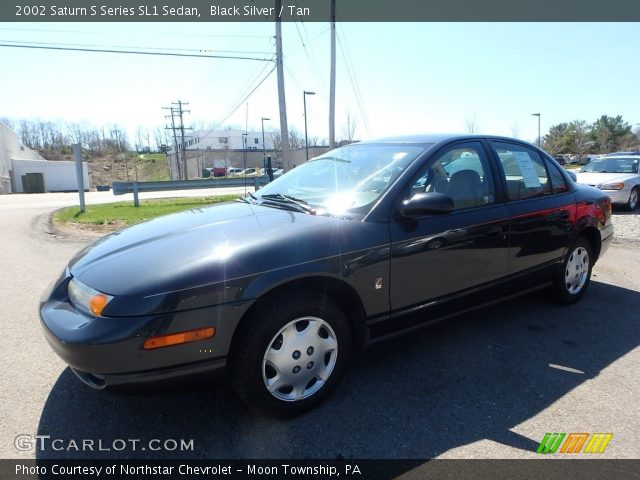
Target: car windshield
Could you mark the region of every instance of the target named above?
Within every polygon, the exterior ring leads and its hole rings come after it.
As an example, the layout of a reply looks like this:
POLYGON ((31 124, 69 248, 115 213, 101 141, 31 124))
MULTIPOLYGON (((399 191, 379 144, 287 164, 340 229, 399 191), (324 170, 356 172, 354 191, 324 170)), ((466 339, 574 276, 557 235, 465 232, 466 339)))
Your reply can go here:
POLYGON ((303 202, 315 210, 316 214, 338 214, 370 205, 378 199, 393 183, 397 178, 429 145, 385 144, 354 144, 336 149, 303 164, 288 172, 255 193, 256 198, 268 202, 279 198, 303 202))
POLYGON ((639 159, 631 158, 607 158, 605 157, 592 161, 581 170, 584 172, 609 173, 638 173, 638 163, 639 159))

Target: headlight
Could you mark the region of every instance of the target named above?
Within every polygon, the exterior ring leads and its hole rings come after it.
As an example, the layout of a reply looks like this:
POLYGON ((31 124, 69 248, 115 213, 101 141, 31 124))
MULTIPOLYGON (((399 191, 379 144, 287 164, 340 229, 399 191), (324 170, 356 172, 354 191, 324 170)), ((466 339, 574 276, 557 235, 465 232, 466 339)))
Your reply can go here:
POLYGON ((68 283, 68 292, 71 302, 77 307, 85 312, 96 316, 100 316, 102 312, 109 302, 112 300, 113 296, 107 295, 91 288, 77 280, 75 277, 68 283))
POLYGON ((622 190, 624 187, 624 183, 618 182, 613 182, 615 183, 602 184, 598 186, 599 189, 606 190, 622 190))

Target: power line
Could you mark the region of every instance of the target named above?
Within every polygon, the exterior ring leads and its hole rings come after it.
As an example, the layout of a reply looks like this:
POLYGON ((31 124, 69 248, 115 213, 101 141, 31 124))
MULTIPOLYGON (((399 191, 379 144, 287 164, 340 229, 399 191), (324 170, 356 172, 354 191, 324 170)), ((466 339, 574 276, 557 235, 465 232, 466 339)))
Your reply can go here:
POLYGON ((348 75, 351 82, 356 100, 367 135, 370 136, 370 131, 368 119, 365 111, 364 104, 360 91, 360 89, 355 78, 355 74, 351 72, 350 64, 352 65, 350 57, 344 36, 344 32, 340 32, 342 33, 337 37, 340 48, 348 75), (340 37, 344 39, 341 41, 340 37))
MULTIPOLYGON (((230 34, 208 34, 186 33, 179 33, 163 32, 163 36, 197 37, 226 38, 271 38, 271 35, 252 35, 230 34)), ((21 28, 0 28, 0 31, 19 31, 37 33, 66 33, 89 34, 103 34, 104 32, 94 31, 68 30, 33 29, 21 28)))
POLYGON ((228 50, 223 50, 212 48, 195 49, 179 48, 155 47, 116 45, 80 44, 76 43, 41 42, 29 41, 22 41, 6 40, 0 39, 0 42, 4 42, 19 46, 22 45, 40 45, 60 47, 73 47, 123 49, 135 50, 136 49, 143 50, 168 51, 176 51, 202 53, 209 52, 243 54, 260 54, 273 55, 275 52, 267 51, 250 51, 228 50))
POLYGON ((19 44, 6 44, 0 43, 0 47, 37 49, 65 51, 74 51, 100 53, 130 54, 137 55, 167 56, 193 58, 208 58, 223 59, 246 60, 270 62, 273 62, 273 59, 269 59, 250 57, 213 55, 193 54, 187 54, 167 52, 155 52, 145 51, 123 50, 101 49, 76 48, 72 47, 59 47, 19 44))
POLYGON ((247 94, 260 79, 269 65, 267 62, 263 64, 258 64, 258 68, 254 69, 254 71, 249 75, 247 75, 247 80, 238 91, 240 92, 228 105, 232 106, 243 103, 243 100, 247 94))
POLYGON ((303 39, 298 26, 298 22, 294 20, 294 24, 304 51, 308 62, 315 77, 317 82, 317 86, 319 87, 322 94, 326 96, 326 92, 324 89, 324 87, 319 75, 316 63, 312 60, 307 49, 307 47, 303 39))
POLYGON ((201 140, 210 136, 213 132, 217 131, 219 127, 245 103, 248 99, 266 80, 276 68, 275 64, 273 67, 251 91, 248 95, 244 97, 232 111, 226 116, 212 129, 206 134, 201 137, 201 140))

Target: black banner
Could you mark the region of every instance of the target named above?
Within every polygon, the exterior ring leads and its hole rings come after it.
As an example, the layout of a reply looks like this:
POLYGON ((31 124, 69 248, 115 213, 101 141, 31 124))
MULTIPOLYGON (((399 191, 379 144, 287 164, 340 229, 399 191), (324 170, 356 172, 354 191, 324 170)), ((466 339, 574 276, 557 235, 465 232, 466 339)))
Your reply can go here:
POLYGON ((352 478, 382 480, 398 478, 407 479, 471 479, 476 480, 515 479, 526 479, 601 480, 605 479, 628 480, 640 478, 640 460, 598 460, 588 459, 560 460, 541 458, 528 460, 361 460, 355 459, 333 460, 124 460, 0 460, 0 480, 60 479, 79 480, 102 479, 147 479, 151 480, 223 478, 228 479, 311 479, 352 478))
MULTIPOLYGON (((280 5, 273 0, 123 0, 116 2, 101 0, 18 0, 14 2, 0 2, 0 21, 5 22, 269 22, 278 18, 283 21, 330 22, 330 0, 282 0, 280 5)), ((344 22, 439 22, 444 21, 505 22, 538 21, 619 22, 640 21, 640 3, 636 0, 563 0, 559 2, 555 0, 458 0, 454 1, 440 0, 336 0, 336 20, 344 22)))

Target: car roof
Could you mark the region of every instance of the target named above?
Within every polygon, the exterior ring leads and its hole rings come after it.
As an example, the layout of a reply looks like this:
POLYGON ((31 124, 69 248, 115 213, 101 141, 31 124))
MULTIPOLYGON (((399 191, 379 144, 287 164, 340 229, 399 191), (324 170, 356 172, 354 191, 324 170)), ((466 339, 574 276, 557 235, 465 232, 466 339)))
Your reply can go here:
POLYGON ((624 160, 631 160, 636 161, 640 160, 640 155, 630 154, 623 155, 621 154, 619 155, 615 155, 605 156, 594 159, 595 160, 619 160, 617 159, 624 160))
POLYGON ((498 140, 515 141, 529 145, 529 143, 518 139, 508 137, 491 135, 468 134, 456 133, 433 133, 429 134, 416 134, 396 136, 387 137, 361 141, 360 144, 385 143, 434 144, 446 141, 461 140, 470 140, 487 139, 498 140))

